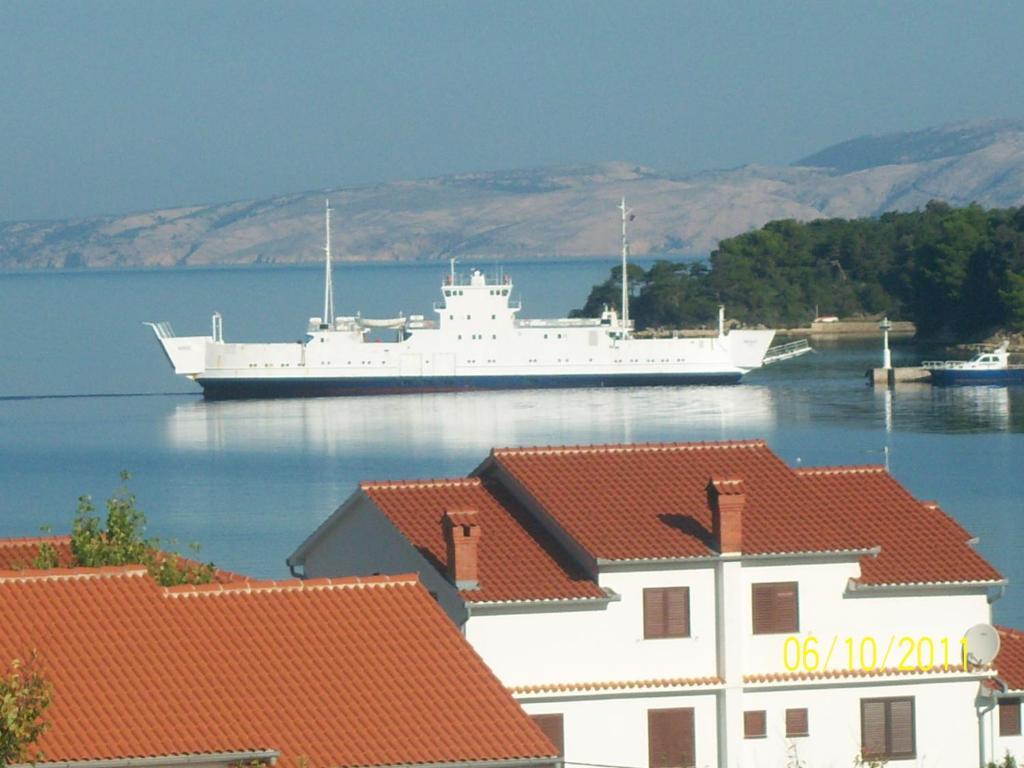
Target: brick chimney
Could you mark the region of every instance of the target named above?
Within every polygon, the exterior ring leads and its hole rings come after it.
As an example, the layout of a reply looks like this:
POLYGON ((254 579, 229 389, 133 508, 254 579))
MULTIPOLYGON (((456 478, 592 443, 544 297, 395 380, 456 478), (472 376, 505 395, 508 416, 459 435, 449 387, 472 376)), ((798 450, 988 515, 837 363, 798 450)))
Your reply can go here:
POLYGON ((720 554, 731 553, 729 554, 743 553, 742 521, 745 504, 745 495, 742 481, 737 479, 721 479, 711 478, 706 488, 709 507, 712 515, 712 545, 720 554))
POLYGON ((448 576, 459 590, 479 589, 479 544, 481 531, 476 510, 461 510, 459 511, 446 511, 442 519, 447 551, 448 576))

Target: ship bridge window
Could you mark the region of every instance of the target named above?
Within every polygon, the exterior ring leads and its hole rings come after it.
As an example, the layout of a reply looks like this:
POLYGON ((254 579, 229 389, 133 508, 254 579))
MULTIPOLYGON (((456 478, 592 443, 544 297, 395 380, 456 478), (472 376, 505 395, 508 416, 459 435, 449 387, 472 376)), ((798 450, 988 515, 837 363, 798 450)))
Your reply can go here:
POLYGON ((503 296, 505 296, 508 294, 508 290, 507 289, 503 289, 501 292, 502 297, 503 296))
POLYGON ((494 314, 492 314, 491 317, 492 320, 494 320, 496 319, 496 315, 494 314))
POLYGON ((471 315, 467 314, 466 317, 467 320, 469 320, 471 319, 471 315))
POLYGON ((452 314, 450 314, 449 317, 450 320, 452 320, 454 319, 454 315, 452 314))

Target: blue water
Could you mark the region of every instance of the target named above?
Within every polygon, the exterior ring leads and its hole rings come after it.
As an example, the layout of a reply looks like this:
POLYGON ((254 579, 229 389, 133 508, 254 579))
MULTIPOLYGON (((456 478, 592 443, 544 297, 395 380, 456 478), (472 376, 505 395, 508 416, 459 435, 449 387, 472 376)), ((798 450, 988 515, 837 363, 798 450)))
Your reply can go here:
MULTIPOLYGON (((601 442, 764 438, 791 465, 883 463, 919 498, 936 500, 980 538, 979 549, 1011 580, 1006 596, 994 605, 998 621, 1024 626, 1024 531, 1024 388, 902 386, 894 394, 864 386, 863 372, 880 358, 876 342, 819 345, 818 353, 756 372, 737 387, 439 394, 258 402, 203 402, 192 384, 174 376, 143 320, 170 320, 179 334, 206 333, 211 311, 222 311, 229 340, 298 339, 323 302, 318 269, 269 269, 0 275, 0 535, 33 535, 43 523, 65 531, 80 493, 102 501, 117 484, 117 471, 127 468, 153 534, 184 543, 201 541, 203 556, 224 567, 265 577, 286 577, 285 557, 364 479, 462 475, 473 469, 493 446, 601 442), (99 392, 117 397, 76 397, 99 392)), ((382 316, 430 310, 443 274, 440 266, 345 266, 336 270, 338 308, 382 316)), ((610 263, 519 264, 510 270, 524 298, 523 316, 559 315, 582 303, 591 284, 604 280, 610 263)), ((921 352, 897 344, 894 362, 913 362, 921 352)))

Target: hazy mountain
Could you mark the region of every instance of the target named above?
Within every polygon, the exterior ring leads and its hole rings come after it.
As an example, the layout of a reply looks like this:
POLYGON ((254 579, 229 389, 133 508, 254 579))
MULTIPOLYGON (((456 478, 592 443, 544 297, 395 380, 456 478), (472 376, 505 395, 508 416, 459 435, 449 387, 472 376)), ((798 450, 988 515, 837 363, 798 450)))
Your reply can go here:
POLYGON ((450 256, 503 259, 611 255, 619 249, 617 202, 623 194, 637 213, 631 236, 633 254, 706 253, 721 239, 781 218, 853 217, 917 208, 936 198, 958 206, 972 202, 999 207, 1024 204, 1024 122, 999 120, 854 139, 817 152, 790 166, 753 165, 676 177, 621 162, 595 166, 483 173, 310 192, 262 200, 180 208, 92 219, 0 223, 0 269, 311 262, 322 257, 322 201, 329 196, 334 210, 333 249, 339 259, 378 260, 444 259, 450 256))

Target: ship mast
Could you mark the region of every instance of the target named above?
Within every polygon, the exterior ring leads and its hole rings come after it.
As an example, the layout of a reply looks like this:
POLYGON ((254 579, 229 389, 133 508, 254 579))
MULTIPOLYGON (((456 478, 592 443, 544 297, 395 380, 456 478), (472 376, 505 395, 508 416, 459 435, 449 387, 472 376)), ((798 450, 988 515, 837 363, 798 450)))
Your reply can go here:
POLYGON ((622 338, 627 339, 629 331, 629 301, 627 264, 629 252, 629 246, 627 236, 627 222, 633 218, 632 209, 627 209, 625 197, 623 197, 619 208, 621 212, 622 252, 622 272, 621 281, 622 287, 621 318, 622 338))
POLYGON ((334 323, 334 308, 332 278, 331 247, 331 235, 330 220, 331 210, 329 200, 325 200, 325 283, 324 306, 322 328, 332 328, 334 323))

